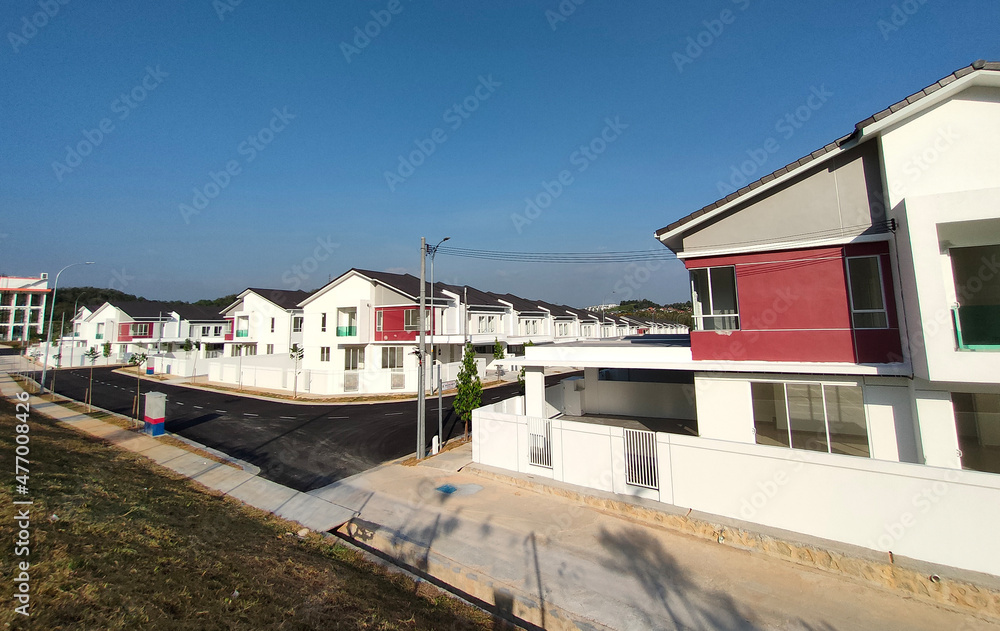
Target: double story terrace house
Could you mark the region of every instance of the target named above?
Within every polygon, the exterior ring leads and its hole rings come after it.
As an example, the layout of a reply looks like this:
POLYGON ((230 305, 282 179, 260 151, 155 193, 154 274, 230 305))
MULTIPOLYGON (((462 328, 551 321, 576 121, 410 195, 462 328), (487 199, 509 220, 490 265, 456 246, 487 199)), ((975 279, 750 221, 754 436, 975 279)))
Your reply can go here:
MULTIPOLYGON (((173 353, 181 351, 188 340, 200 347, 193 351, 203 358, 209 358, 221 352, 227 324, 214 308, 186 304, 154 301, 106 302, 98 307, 81 308, 73 321, 74 343, 79 347, 101 349, 105 343, 112 343, 111 362, 124 362, 134 353, 144 353, 148 355, 173 353)), ((82 365, 74 359, 74 365, 82 365)))
MULTIPOLYGON (((300 303, 305 319, 305 328, 303 368, 309 372, 309 391, 327 393, 413 391, 417 390, 418 358, 416 354, 420 324, 419 302, 420 280, 410 275, 359 269, 351 269, 318 290, 300 303)), ((447 292, 440 283, 434 289, 426 282, 426 335, 434 333, 440 361, 457 362, 461 352, 461 321, 457 310, 458 296, 447 292)))
POLYGON ((304 315, 299 303, 308 298, 310 293, 299 290, 290 290, 255 288, 248 288, 239 294, 234 302, 220 311, 227 324, 223 355, 229 357, 264 355, 287 355, 293 345, 303 346, 304 315))
POLYGON ((695 326, 691 334, 532 347, 526 351, 525 415, 482 407, 473 417, 475 461, 601 490, 630 495, 929 562, 1000 575, 1000 539, 981 536, 983 526, 1000 518, 1000 63, 975 62, 857 124, 851 133, 656 232, 656 239, 674 251, 689 271, 695 326), (542 371, 549 366, 583 366, 585 376, 546 390, 542 371))
POLYGON ((38 277, 20 277, 0 275, 0 341, 28 341, 32 333, 44 336, 44 316, 48 292, 48 275, 43 273, 38 277))

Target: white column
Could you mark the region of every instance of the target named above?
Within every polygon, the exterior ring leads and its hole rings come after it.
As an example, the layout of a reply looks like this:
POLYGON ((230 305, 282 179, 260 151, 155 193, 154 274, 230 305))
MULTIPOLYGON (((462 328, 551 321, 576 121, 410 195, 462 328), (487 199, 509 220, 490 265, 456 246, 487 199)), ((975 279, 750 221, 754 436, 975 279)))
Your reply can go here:
POLYGON ((950 392, 914 390, 914 404, 916 411, 918 428, 925 465, 945 468, 961 469, 957 428, 950 392))
POLYGON ((527 416, 532 416, 542 418, 547 417, 546 411, 545 390, 544 369, 541 367, 526 367, 525 372, 525 412, 527 416))

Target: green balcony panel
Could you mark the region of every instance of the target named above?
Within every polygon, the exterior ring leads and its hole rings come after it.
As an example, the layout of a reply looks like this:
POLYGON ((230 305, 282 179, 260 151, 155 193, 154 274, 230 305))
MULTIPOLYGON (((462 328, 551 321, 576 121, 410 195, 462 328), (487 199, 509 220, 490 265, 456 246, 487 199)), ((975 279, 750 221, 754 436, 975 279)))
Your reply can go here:
POLYGON ((338 326, 336 330, 336 334, 338 337, 349 336, 357 336, 357 326, 338 326))
POLYGON ((248 337, 250 331, 246 330, 237 330, 236 333, 236 337, 239 338, 248 337))
POLYGON ((955 308, 955 321, 959 347, 968 350, 1000 350, 1000 305, 972 305, 955 308))

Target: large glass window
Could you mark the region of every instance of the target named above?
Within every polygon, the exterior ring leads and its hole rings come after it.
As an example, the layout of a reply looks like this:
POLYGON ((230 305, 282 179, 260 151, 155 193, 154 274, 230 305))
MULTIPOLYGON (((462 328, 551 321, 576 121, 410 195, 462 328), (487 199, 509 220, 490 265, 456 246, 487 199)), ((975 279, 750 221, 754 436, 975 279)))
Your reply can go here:
POLYGON ((695 269, 690 271, 695 326, 696 330, 739 330, 738 304, 735 274, 735 267, 722 267, 695 269))
POLYGON ((848 257, 847 262, 853 326, 857 329, 879 329, 888 327, 888 322, 884 296, 880 261, 878 256, 848 257))
MULTIPOLYGON (((420 326, 419 321, 419 308, 404 310, 404 330, 409 331, 419 331, 420 326)), ((425 329, 429 331, 430 323, 430 310, 425 310, 425 329)))
POLYGON ((955 414, 962 465, 965 469, 994 473, 1000 473, 1000 394, 964 393, 953 393, 952 398, 955 414))
POLYGON ((752 382, 751 389, 756 443, 761 444, 856 456, 870 457, 870 451, 862 388, 854 385, 752 382))
POLYGON ((345 370, 360 370, 364 368, 364 347, 347 347, 345 350, 345 370))
POLYGON ((384 347, 382 350, 382 369, 403 370, 403 347, 397 346, 393 347, 384 347))

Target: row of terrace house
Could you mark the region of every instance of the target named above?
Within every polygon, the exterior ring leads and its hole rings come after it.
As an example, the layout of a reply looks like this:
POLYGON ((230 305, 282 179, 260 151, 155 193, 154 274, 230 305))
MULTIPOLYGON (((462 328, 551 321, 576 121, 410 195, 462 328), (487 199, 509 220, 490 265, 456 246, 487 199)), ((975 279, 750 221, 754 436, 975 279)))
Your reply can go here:
POLYGON ((490 406, 474 413, 474 458, 477 462, 609 492, 637 496, 742 522, 749 522, 924 561, 1000 576, 1000 539, 982 533, 1000 521, 1000 63, 976 62, 858 124, 851 133, 756 182, 657 231, 656 238, 676 254, 689 271, 695 326, 690 335, 574 343, 530 348, 520 363, 526 367, 526 393, 520 405, 490 406), (584 375, 546 390, 543 370, 561 366, 584 367, 584 375))
POLYGON ((222 356, 228 324, 215 308, 187 304, 152 301, 120 302, 80 306, 73 320, 71 333, 54 342, 48 357, 52 367, 62 367, 91 365, 84 355, 91 347, 101 353, 96 365, 127 362, 132 355, 139 353, 162 360, 157 366, 162 372, 176 374, 192 374, 198 361, 222 356))
MULTIPOLYGON (((203 375, 213 382, 315 394, 378 393, 417 390, 420 280, 411 275, 352 269, 314 292, 248 288, 223 310, 191 305, 147 301, 81 306, 73 321, 73 332, 49 353, 52 367, 87 365, 84 354, 89 347, 101 351, 98 363, 125 363, 135 352, 148 355, 148 367, 158 373, 186 376, 203 375), (301 358, 293 357, 292 349, 301 349, 301 358), (109 343, 109 356, 103 356, 104 345, 109 343)), ((561 305, 482 291, 472 287, 438 283, 426 286, 426 331, 434 359, 434 370, 428 372, 428 387, 455 380, 466 342, 474 346, 480 371, 484 376, 494 359, 494 347, 498 342, 506 355, 522 356, 526 345, 612 338, 683 329, 675 324, 657 324, 597 314, 561 305)))
MULTIPOLYGON (((235 335, 227 339, 224 359, 209 365, 209 381, 317 394, 412 392, 417 390, 420 280, 411 275, 352 268, 313 293, 248 288, 222 315, 233 324, 235 335), (289 356, 292 346, 302 349, 301 361, 289 356)), ((570 307, 442 283, 426 284, 425 330, 434 368, 427 373, 428 388, 455 381, 465 344, 473 344, 481 375, 491 367, 497 342, 506 355, 523 356, 525 345, 566 342, 641 334, 656 330, 678 329, 678 325, 646 323, 602 316, 570 307)))

